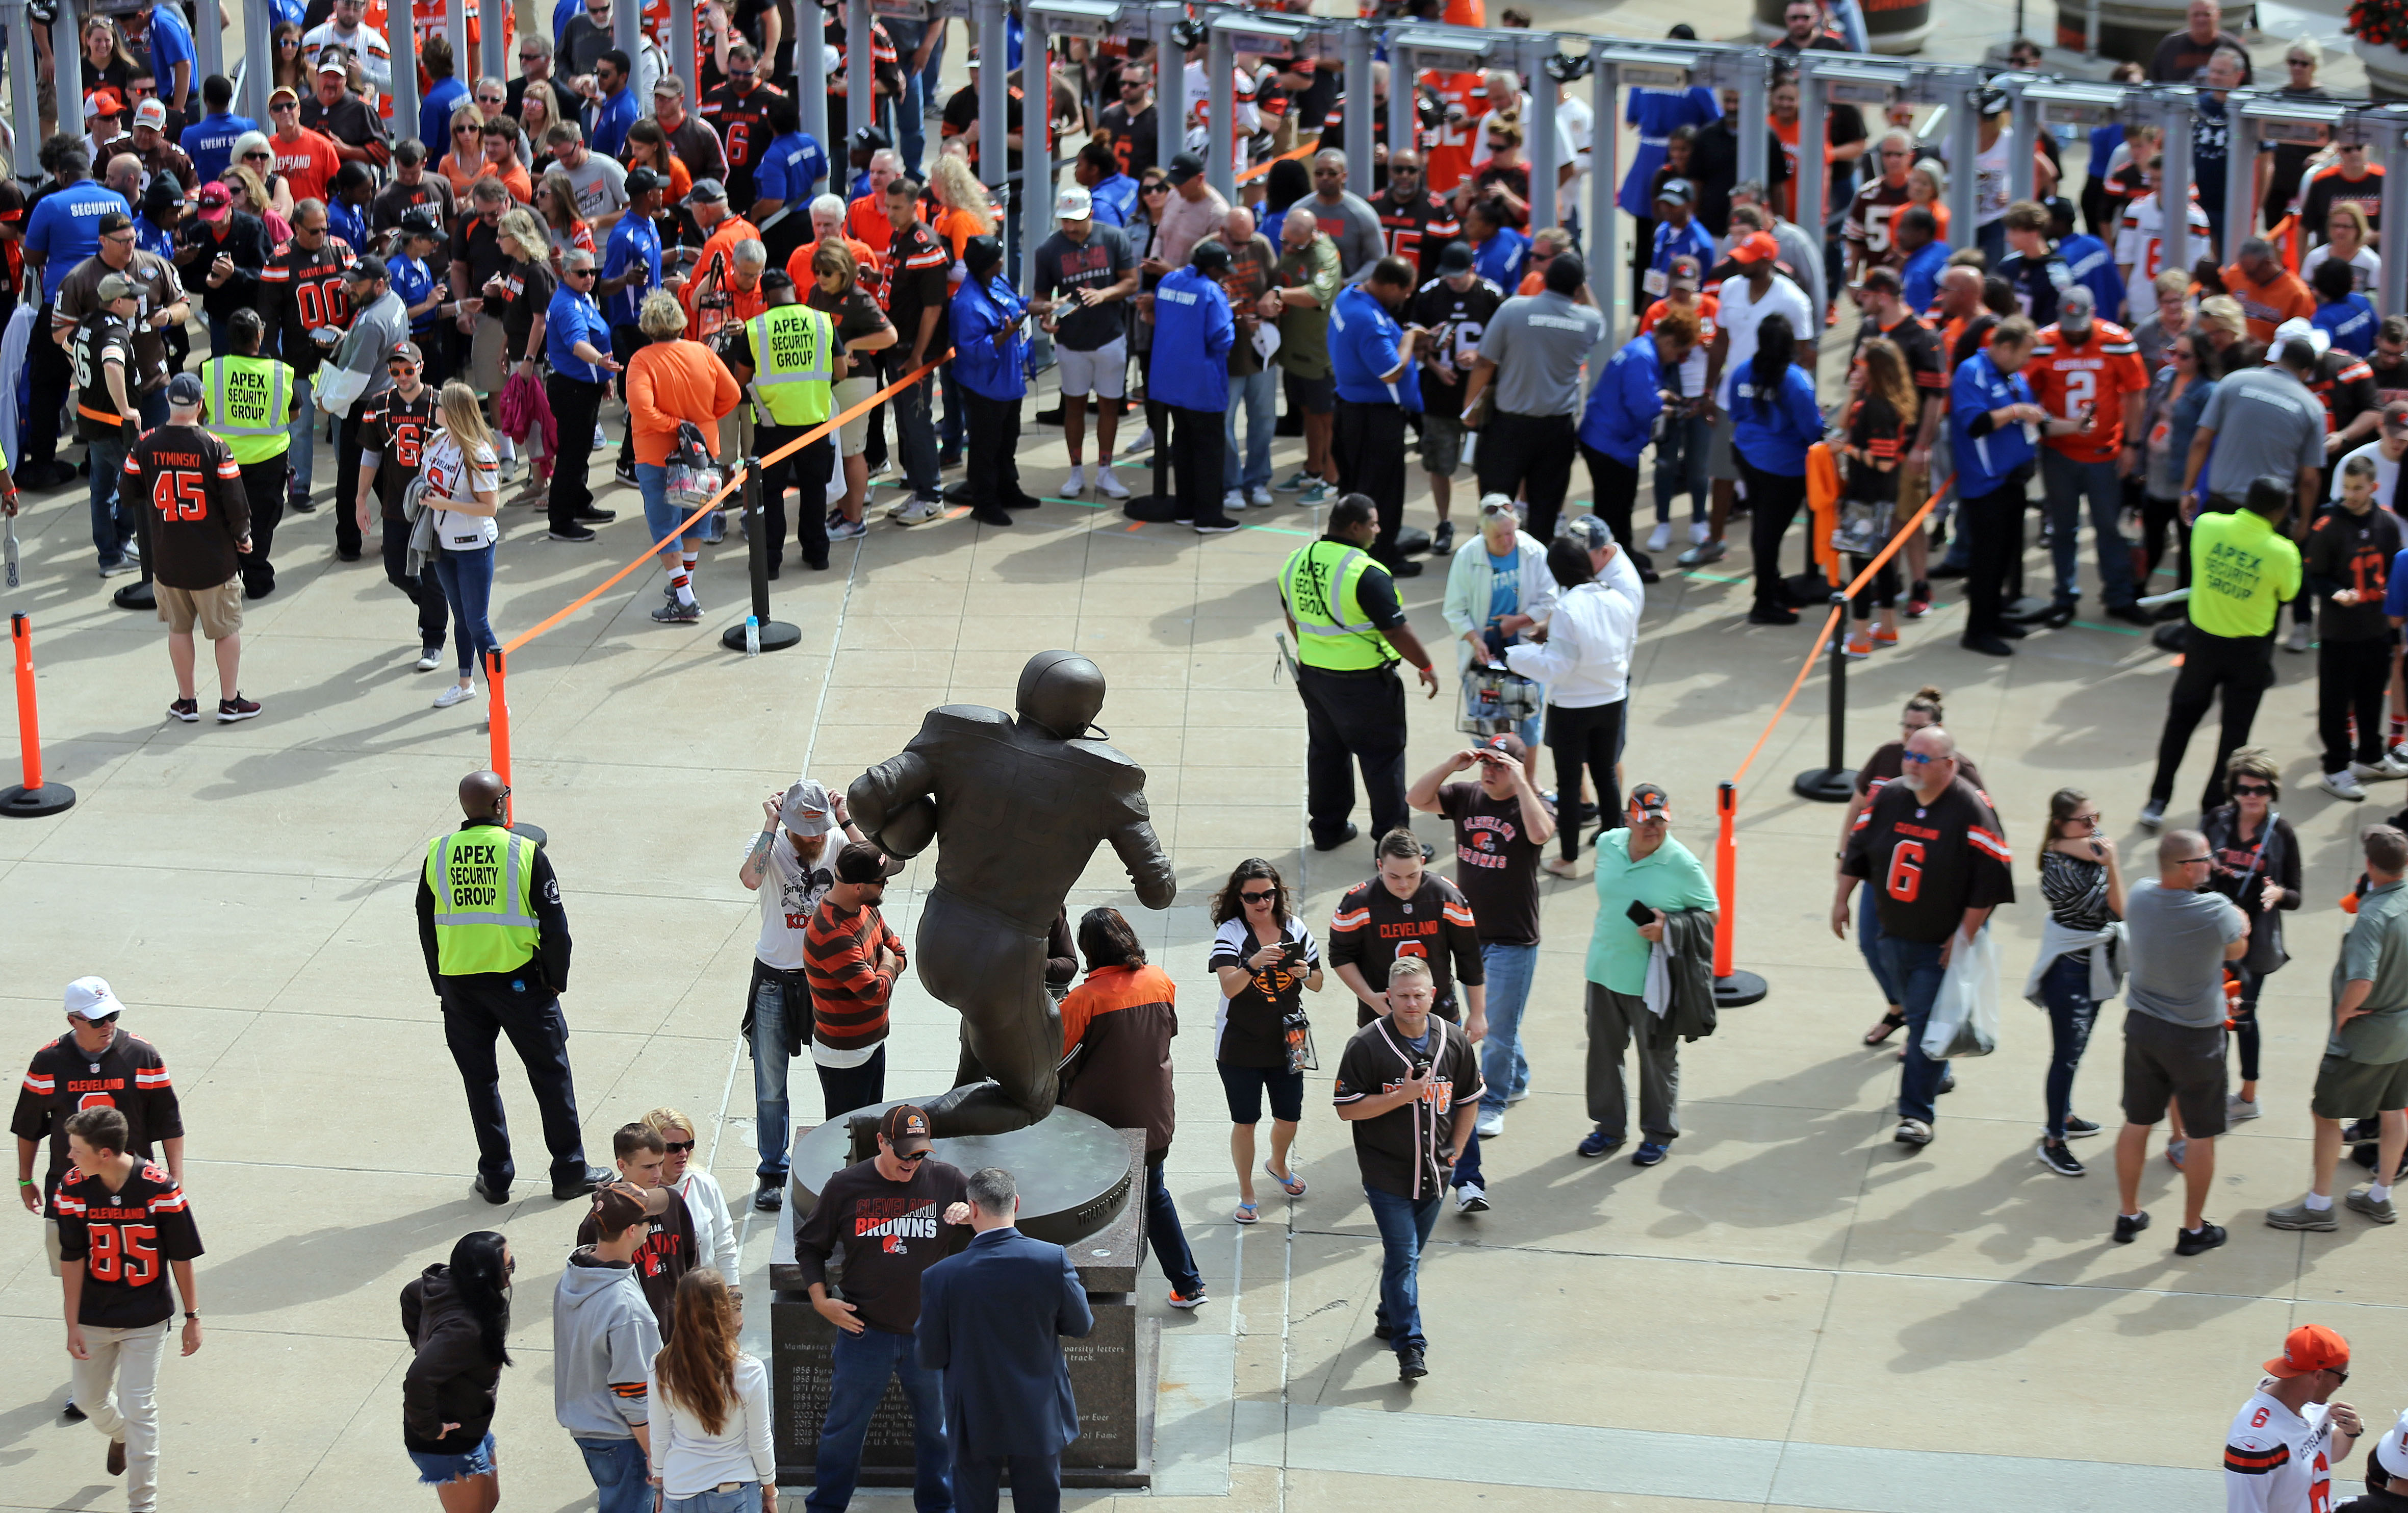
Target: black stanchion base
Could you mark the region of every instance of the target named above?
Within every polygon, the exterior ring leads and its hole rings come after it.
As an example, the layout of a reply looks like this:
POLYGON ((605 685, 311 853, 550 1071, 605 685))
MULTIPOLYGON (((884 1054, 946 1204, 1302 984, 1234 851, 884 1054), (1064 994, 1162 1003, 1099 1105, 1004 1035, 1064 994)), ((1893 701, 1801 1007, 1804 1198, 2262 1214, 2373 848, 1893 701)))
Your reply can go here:
POLYGON ((1793 780, 1793 789, 1799 797, 1815 801, 1833 803, 1844 803, 1854 793, 1856 772, 1851 769, 1819 769, 1801 772, 1793 780))
POLYGON ((517 822, 509 827, 509 832, 520 837, 530 841, 539 847, 548 843, 548 833, 540 828, 530 823, 517 822))
POLYGON ((972 491, 967 479, 944 486, 940 493, 948 504, 969 505, 972 501, 972 491))
POLYGON ((15 785, 0 791, 0 815, 14 817, 40 817, 62 812, 73 806, 76 801, 74 789, 58 783, 46 783, 35 789, 15 785))
POLYGON ((156 609, 156 598, 152 584, 146 580, 122 586, 112 595, 111 602, 118 608, 132 611, 152 611, 156 609))
POLYGON ((2178 654, 2185 651, 2186 642, 2186 631, 2187 619, 2159 624, 2151 633, 2151 641, 2156 647, 2166 652, 2178 654))
POLYGON ((2043 619, 2054 611, 2054 600, 2037 596, 2024 595, 2007 603, 2001 611, 2002 617, 2011 623, 2027 624, 2043 619))
POLYGON ((1176 495, 1168 493, 1147 493, 1136 495, 1122 502, 1121 511, 1125 517, 1135 522, 1152 524, 1178 524, 1177 517, 1182 506, 1176 495))
POLYGON ((1397 539, 1397 549, 1401 555, 1412 555, 1428 553, 1432 544, 1432 539, 1429 533, 1415 527, 1399 528, 1397 539))
MULTIPOLYGON (((759 647, 764 653, 790 648, 799 643, 800 632, 797 627, 784 622, 771 620, 761 623, 758 627, 759 647)), ((739 622, 727 627, 721 637, 723 646, 732 651, 742 652, 745 648, 745 625, 739 622)))
POLYGON ((1730 975, 1714 979, 1713 989, 1717 1009, 1755 1004, 1766 997, 1769 990, 1765 979, 1752 973, 1735 970, 1730 975))
POLYGON ((1788 576, 1783 584, 1794 606, 1802 612, 1827 608, 1830 601, 1833 587, 1818 569, 1805 574, 1788 576))

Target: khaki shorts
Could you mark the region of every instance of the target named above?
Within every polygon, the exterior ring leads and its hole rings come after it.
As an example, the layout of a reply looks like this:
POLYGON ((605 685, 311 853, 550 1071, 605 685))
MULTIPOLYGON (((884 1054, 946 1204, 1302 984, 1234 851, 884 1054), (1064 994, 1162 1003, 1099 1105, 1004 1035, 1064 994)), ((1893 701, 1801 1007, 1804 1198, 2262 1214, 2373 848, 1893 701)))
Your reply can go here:
POLYGON ((210 589, 188 590, 153 584, 157 616, 174 634, 190 635, 197 623, 208 641, 218 641, 239 633, 243 619, 242 584, 238 577, 210 589))
POLYGON ((45 1235, 45 1251, 50 1274, 55 1276, 63 1275, 64 1263, 59 1224, 55 1218, 46 1218, 43 1221, 45 1235))
POLYGON ((481 396, 489 397, 498 394, 504 382, 506 343, 503 324, 499 318, 480 313, 476 319, 471 344, 468 379, 473 389, 481 396))
POLYGON ((2311 1113, 2326 1119, 2349 1120, 2408 1108, 2408 1061, 2367 1065, 2328 1053, 2321 1061, 2312 1093, 2311 1113))
POLYGON ((1738 481, 1740 475, 1733 445, 1736 423, 1727 412, 1712 424, 1708 443, 1707 471, 1710 479, 1738 481))
MULTIPOLYGON (((874 376, 846 378, 833 384, 833 413, 839 414, 875 395, 881 385, 874 376)), ((848 458, 862 455, 867 449, 870 413, 867 411, 844 424, 838 430, 838 456, 848 458)))
POLYGON ((1424 412, 1422 418, 1419 448, 1424 471, 1433 476, 1451 477, 1460 467, 1466 431, 1458 413, 1444 413, 1443 408, 1424 412))

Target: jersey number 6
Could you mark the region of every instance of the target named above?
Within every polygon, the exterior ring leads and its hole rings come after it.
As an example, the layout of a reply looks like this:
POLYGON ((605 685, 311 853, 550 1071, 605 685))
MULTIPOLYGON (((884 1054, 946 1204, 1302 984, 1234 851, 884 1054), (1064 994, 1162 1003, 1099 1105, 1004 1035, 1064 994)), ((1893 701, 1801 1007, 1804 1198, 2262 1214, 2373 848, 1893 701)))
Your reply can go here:
POLYGON ((1918 898, 1925 849, 1920 842, 1902 840, 1895 847, 1884 886, 1889 896, 1902 902, 1913 902, 1918 898))

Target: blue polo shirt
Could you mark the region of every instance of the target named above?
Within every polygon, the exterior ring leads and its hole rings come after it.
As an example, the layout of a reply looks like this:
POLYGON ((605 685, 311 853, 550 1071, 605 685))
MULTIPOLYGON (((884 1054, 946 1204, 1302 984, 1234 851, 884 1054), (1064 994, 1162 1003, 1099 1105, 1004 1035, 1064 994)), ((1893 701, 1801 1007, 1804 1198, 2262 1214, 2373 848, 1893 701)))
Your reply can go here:
MULTIPOLYGON (((386 261, 392 292, 402 300, 406 308, 413 308, 424 301, 436 287, 434 271, 424 263, 403 253, 397 253, 386 261)), ((412 321, 413 336, 433 331, 440 318, 438 312, 431 311, 412 321)))
POLYGON ((609 236, 601 267, 603 279, 616 279, 627 273, 631 267, 640 266, 644 272, 621 291, 608 296, 601 309, 612 325, 636 325, 642 298, 660 285, 662 277, 662 251, 655 225, 644 217, 627 213, 614 224, 609 236))
POLYGON ((192 161, 201 183, 219 180, 231 162, 233 145, 243 134, 261 129, 249 118, 233 114, 206 115, 181 130, 179 144, 192 161))
POLYGON ((1958 367, 1951 386, 1950 429, 1956 467, 1957 492, 1960 498, 1972 499, 1996 492, 2014 469, 2032 462, 2035 447, 2022 424, 1995 427, 1980 439, 1971 436, 1970 425, 1976 417, 2011 404, 2033 402, 2032 391, 2022 373, 2001 374, 1986 350, 1976 353, 1958 367))
POLYGON ((1026 390, 1025 369, 1028 343, 1026 324, 1023 322, 999 351, 994 337, 1025 311, 1025 306, 997 267, 985 286, 968 277, 951 301, 949 320, 955 354, 953 367, 956 382, 972 393, 989 400, 1019 399, 1026 390))
POLYGON ((2074 281, 2092 290, 2100 318, 2110 318, 2110 312, 2121 310, 2128 293, 2105 241, 2086 234, 2073 234, 2060 240, 2057 250, 2074 281))
POLYGON ((603 382, 609 379, 609 371, 578 357, 572 349, 580 339, 605 354, 611 350, 608 325, 590 296, 563 283, 556 289, 546 314, 545 350, 553 370, 566 378, 589 382, 603 382))
POLYGON ((1577 431, 1580 441, 1628 467, 1634 467, 1652 438, 1656 421, 1662 410, 1662 364, 1654 335, 1641 335, 1619 349, 1593 385, 1577 431))
POLYGON ((1953 251, 1947 242, 1936 240, 1926 245, 1908 259, 1900 270, 1904 299, 1909 309, 1920 314, 1930 310, 1937 300, 1937 282, 1953 251))
POLYGON ((1364 284, 1342 287, 1331 308, 1327 338, 1339 397, 1353 403, 1398 405, 1412 413, 1423 409, 1414 366, 1405 363, 1402 377, 1393 384, 1383 378, 1402 364, 1400 325, 1364 284))
POLYGON ((820 144, 808 134, 799 131, 780 136, 771 142, 755 170, 754 179, 757 198, 776 200, 796 207, 796 213, 807 217, 807 203, 813 195, 815 181, 828 175, 829 163, 820 144))
POLYGON ((1510 295, 1519 285, 1531 242, 1529 238, 1509 227, 1499 227, 1495 236, 1484 243, 1471 244, 1475 255, 1474 271, 1510 295))
POLYGON ((1219 413, 1228 407, 1227 356, 1235 342, 1235 324, 1226 295, 1217 281, 1192 267, 1182 267, 1165 277, 1155 291, 1154 353, 1148 382, 1149 397, 1183 410, 1219 413))
POLYGON ((330 232, 356 252, 366 252, 372 247, 366 217, 363 209, 337 198, 330 198, 325 205, 330 232))
MULTIPOLYGON (((1650 272, 1669 276, 1674 257, 1684 255, 1696 258, 1701 273, 1714 267, 1719 258, 1713 237, 1693 218, 1686 225, 1676 230, 1668 223, 1657 223, 1655 231, 1650 272)), ((1658 281, 1650 286, 1648 293, 1660 296, 1666 287, 1658 281)))
POLYGON ((150 12, 150 41, 152 71, 160 99, 173 106, 175 93, 173 65, 179 62, 190 65, 187 100, 197 98, 201 80, 194 40, 179 7, 163 0, 150 12))
POLYGON ((2314 324, 2329 333, 2330 346, 2364 357, 2372 352, 2379 320, 2376 311, 2364 295, 2353 293, 2343 300, 2319 306, 2312 317, 2314 324))
POLYGON ((43 302, 53 302, 58 288, 79 263, 96 253, 99 241, 97 222, 105 212, 113 209, 132 216, 132 208, 122 195, 87 179, 44 196, 30 213, 22 238, 24 251, 43 255, 43 302))
POLYGON ((1805 368, 1794 363, 1784 372, 1778 394, 1758 396, 1752 381, 1752 365, 1739 368, 1732 382, 1730 410, 1734 422, 1732 448, 1744 462, 1765 473, 1794 478, 1805 475, 1807 449, 1823 439, 1825 427, 1816 403, 1814 382, 1805 368))
POLYGON ((639 117, 632 90, 623 87, 618 93, 606 95, 600 103, 591 108, 588 134, 591 150, 607 157, 617 159, 624 156, 627 131, 639 117))

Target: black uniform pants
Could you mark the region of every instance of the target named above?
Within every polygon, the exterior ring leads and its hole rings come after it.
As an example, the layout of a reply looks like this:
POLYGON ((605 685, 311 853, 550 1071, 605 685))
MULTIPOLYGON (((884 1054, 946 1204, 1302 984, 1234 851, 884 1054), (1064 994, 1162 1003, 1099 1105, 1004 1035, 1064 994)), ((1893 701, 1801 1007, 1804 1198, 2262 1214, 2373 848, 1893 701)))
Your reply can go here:
POLYGON ((2201 801, 2203 811, 2225 803, 2224 770, 2232 750, 2246 742, 2263 690, 2272 683, 2272 635, 2230 638, 2209 634, 2194 624, 2187 627, 2183 666, 2172 693, 2149 797, 2159 803, 2172 800, 2174 778, 2191 736, 2221 691, 2223 724, 2201 801))
POLYGON ((1407 727, 1404 685, 1394 667, 1361 672, 1336 672, 1307 666, 1298 669, 1297 686, 1308 715, 1308 804, 1310 834, 1316 844, 1333 845, 1343 839, 1355 798, 1354 769, 1359 764, 1370 811, 1371 832, 1375 837, 1408 823, 1405 766, 1407 727))
MULTIPOLYGON (((1576 813, 1584 767, 1595 790, 1604 829, 1621 827, 1622 800, 1615 771, 1625 742, 1626 699, 1594 706, 1564 707, 1550 703, 1546 708, 1545 740, 1555 757, 1558 816, 1576 813)), ((1569 863, 1578 857, 1582 826, 1558 821, 1562 858, 1569 863)))
POLYGON ((1015 459, 1021 424, 1021 399, 991 399, 961 386, 956 389, 962 400, 968 426, 968 478, 973 512, 993 515, 1008 507, 1026 507, 1037 503, 1021 487, 1015 459))
POLYGON ((252 542, 252 552, 237 558, 246 598, 255 599, 272 593, 277 580, 271 555, 276 530, 282 515, 290 469, 288 455, 281 454, 263 461, 240 466, 241 479, 249 512, 249 523, 252 542))
POLYGON ((1595 448, 1583 444, 1580 448, 1591 480, 1595 496, 1592 509, 1625 552, 1632 553, 1634 564, 1642 564, 1648 559, 1633 551, 1631 528, 1641 475, 1635 463, 1628 466, 1595 448))
POLYGON ((2324 745, 2323 770, 2328 775, 2344 771, 2352 759, 2371 764, 2380 760, 2384 748, 2386 704, 2394 640, 2388 636, 2360 640, 2322 640, 2318 646, 2318 730, 2324 745), (2350 737, 2350 721, 2357 722, 2354 749, 2350 737))
POLYGON ((1168 444, 1174 496, 1178 504, 1174 519, 1202 526, 1230 525, 1224 507, 1224 468, 1226 441, 1226 414, 1167 405, 1162 406, 1168 419, 1168 444))
MULTIPOLYGON (((796 549, 806 564, 814 569, 826 569, 829 557, 825 494, 836 462, 836 438, 831 434, 774 463, 764 463, 761 487, 767 560, 773 569, 781 567, 786 529, 785 490, 791 485, 798 491, 796 526, 796 549)), ((762 424, 755 427, 754 449, 763 459, 813 427, 762 424)))
POLYGON ((27 365, 31 373, 31 402, 20 426, 19 455, 10 459, 15 476, 23 481, 30 475, 36 480, 56 456, 62 407, 73 389, 69 355, 50 338, 54 306, 47 300, 39 307, 28 348, 27 365))
POLYGON ((1991 493, 1959 500, 1959 523, 1967 543, 1968 568, 1966 582, 1969 610, 1964 636, 1997 635, 2004 621, 2003 614, 2011 575, 2019 578, 2021 526, 2027 474, 2019 468, 2000 487, 1991 493))
POLYGON ((508 1185, 515 1176, 495 1053, 496 1041, 506 1033, 523 1066, 540 1111, 545 1141, 551 1155, 550 1174, 555 1185, 582 1177, 586 1166, 566 1042, 567 1032, 564 1012, 555 995, 490 987, 480 982, 447 978, 441 987, 446 1041, 462 1077, 480 1152, 479 1174, 490 1187, 508 1185))
POLYGON ((581 528, 579 517, 593 508, 593 495, 588 482, 590 463, 595 454, 590 444, 601 402, 609 389, 607 382, 587 382, 556 372, 546 378, 546 395, 555 418, 560 445, 550 482, 547 501, 548 526, 552 531, 566 533, 581 528))
POLYGON ((337 504, 335 523, 338 555, 345 560, 356 560, 362 553, 363 538, 357 520, 357 500, 362 483, 361 457, 362 401, 355 400, 350 411, 340 417, 337 432, 337 504))
POLYGON ((1746 486, 1755 576, 1753 608, 1759 612, 1783 611, 1794 608, 1781 569, 1781 552, 1787 528, 1805 501, 1805 479, 1802 473, 1795 477, 1763 471, 1742 456, 1738 459, 1746 486))
POLYGON ((1574 418, 1569 415, 1526 415, 1498 410, 1484 428, 1477 453, 1476 473, 1481 493, 1525 497, 1526 530, 1542 544, 1552 540, 1558 513, 1568 491, 1578 449, 1574 418))
POLYGON ((1404 561, 1396 542, 1401 525, 1410 466, 1406 439, 1407 426, 1404 410, 1393 404, 1357 403, 1341 397, 1337 400, 1331 455, 1337 468, 1340 494, 1363 493, 1374 502, 1379 529, 1369 552, 1374 560, 1394 571, 1404 561))
POLYGON ((408 571, 408 541, 413 528, 405 521, 389 517, 382 520, 382 559, 388 581, 416 605, 422 650, 439 653, 446 641, 450 608, 436 573, 431 553, 414 578, 408 571))

